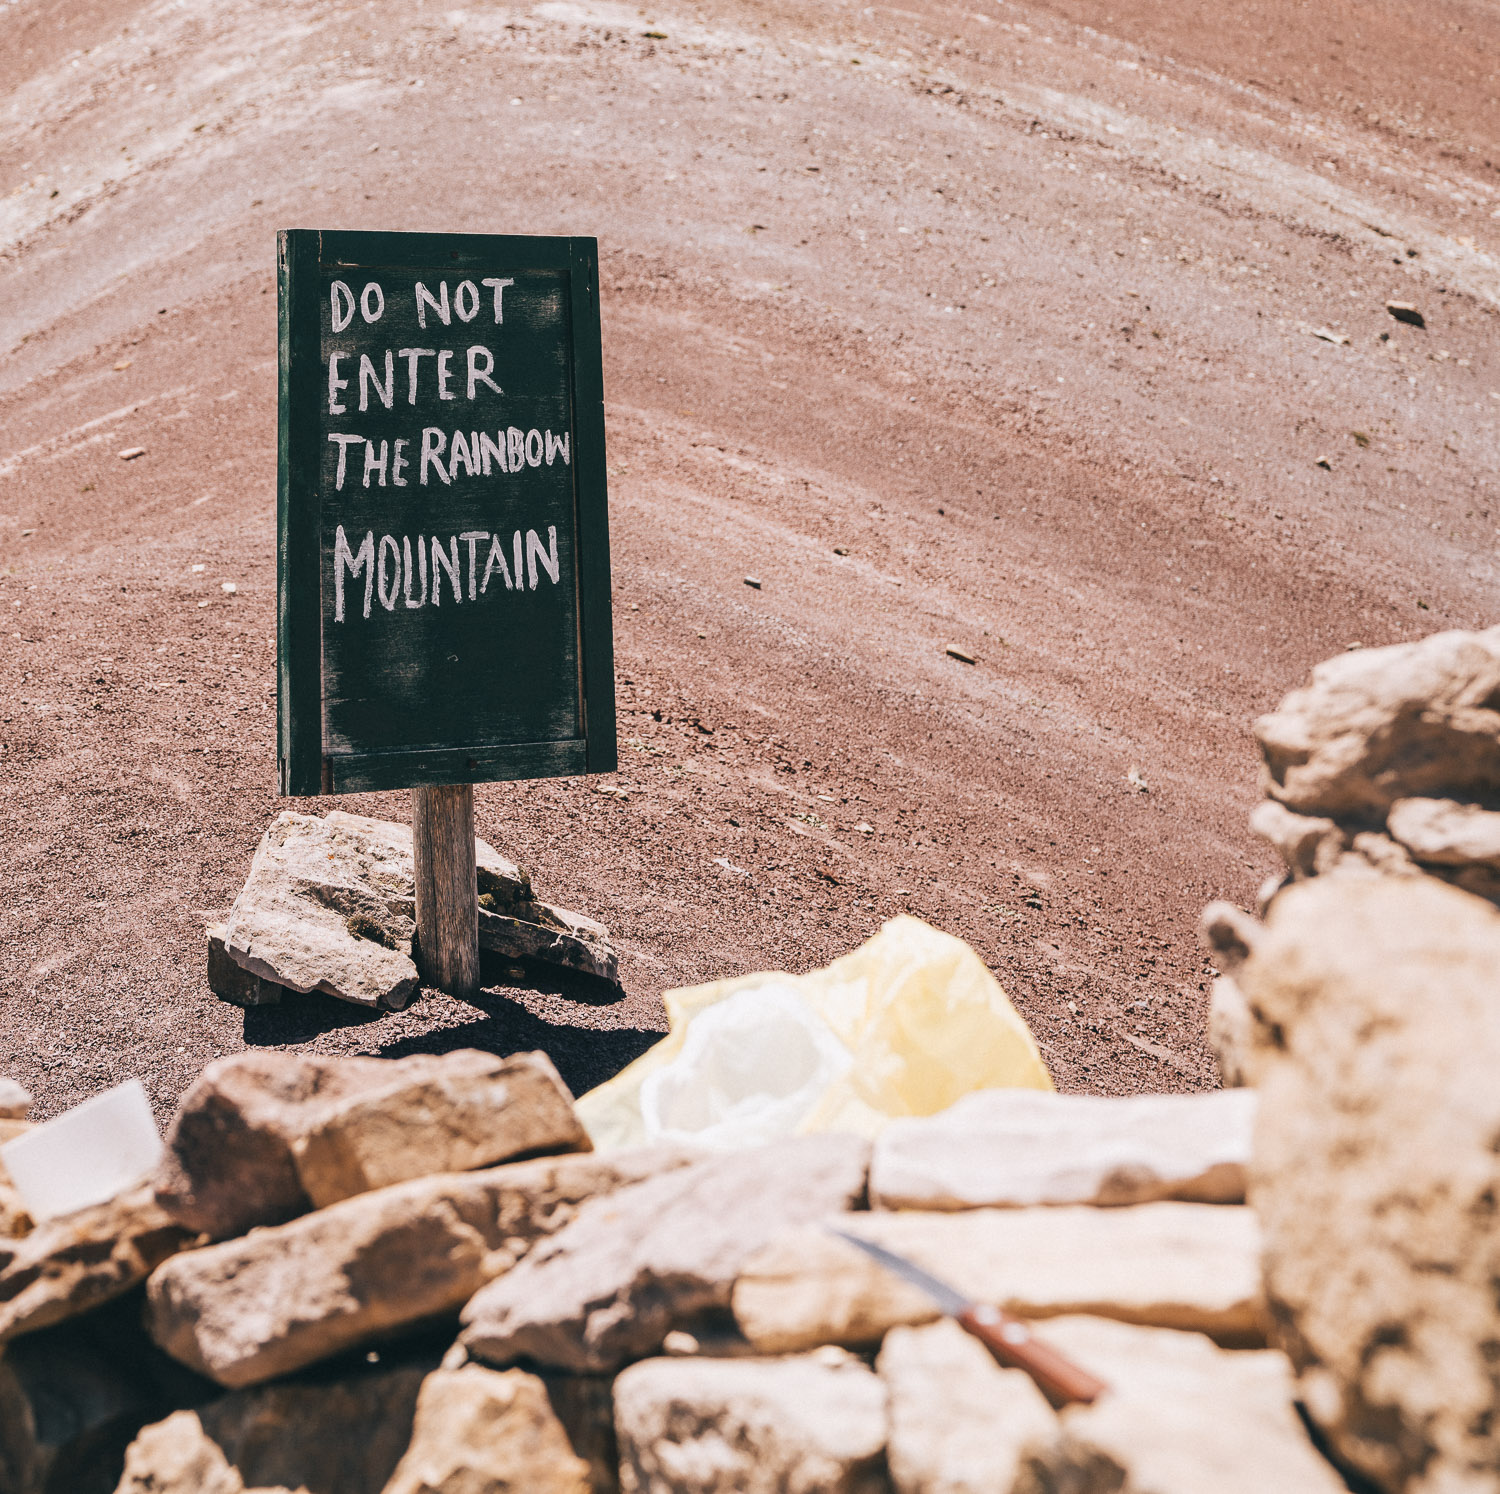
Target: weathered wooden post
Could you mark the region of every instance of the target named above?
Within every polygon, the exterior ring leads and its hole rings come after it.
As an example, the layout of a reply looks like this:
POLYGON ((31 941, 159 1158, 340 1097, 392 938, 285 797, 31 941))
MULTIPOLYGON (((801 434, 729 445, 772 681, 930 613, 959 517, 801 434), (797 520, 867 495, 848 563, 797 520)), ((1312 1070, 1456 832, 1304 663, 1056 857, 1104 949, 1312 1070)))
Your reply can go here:
POLYGON ((413 792, 413 825, 417 935, 414 952, 423 983, 461 997, 473 996, 479 988, 478 920, 473 785, 417 786, 413 792))
POLYGON ((597 247, 593 239, 283 230, 279 237, 280 403, 278 522, 278 719, 280 792, 293 796, 413 789, 416 935, 412 949, 423 983, 466 997, 480 984, 473 783, 614 771, 617 767, 597 247))

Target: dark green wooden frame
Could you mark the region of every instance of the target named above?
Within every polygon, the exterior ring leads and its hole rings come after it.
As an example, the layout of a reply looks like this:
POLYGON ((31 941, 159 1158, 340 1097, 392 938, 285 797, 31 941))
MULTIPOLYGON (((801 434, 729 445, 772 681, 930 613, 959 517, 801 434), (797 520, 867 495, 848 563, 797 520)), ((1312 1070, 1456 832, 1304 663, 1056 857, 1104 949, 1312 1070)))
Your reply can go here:
POLYGON ((278 776, 281 795, 308 795, 398 789, 417 785, 493 781, 615 771, 617 755, 597 242, 591 238, 296 230, 278 233, 279 381, 278 498, 278 776), (318 300, 322 270, 370 266, 423 268, 439 264, 469 271, 515 268, 561 270, 569 278, 578 596, 580 718, 584 734, 578 739, 497 744, 492 747, 329 756, 323 752, 319 460, 320 341, 318 300))

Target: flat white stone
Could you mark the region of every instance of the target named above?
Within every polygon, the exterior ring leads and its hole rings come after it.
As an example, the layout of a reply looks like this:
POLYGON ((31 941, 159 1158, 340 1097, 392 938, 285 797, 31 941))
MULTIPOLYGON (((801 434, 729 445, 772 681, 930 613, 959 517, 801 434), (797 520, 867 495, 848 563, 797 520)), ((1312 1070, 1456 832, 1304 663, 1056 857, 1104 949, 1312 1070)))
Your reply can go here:
POLYGON ((977 1091, 937 1116, 892 1121, 875 1143, 870 1180, 871 1203, 874 1208, 938 1210, 1078 1204, 1126 1205, 1165 1199, 1220 1203, 1243 1203, 1256 1100, 1253 1091, 1240 1089, 1193 1095, 1153 1095, 1124 1098, 1069 1096, 1020 1089, 977 1091))
MULTIPOLYGON (((1036 1319, 1079 1312, 1148 1325, 1204 1331, 1224 1343, 1259 1347, 1265 1343, 1259 1227, 1249 1207, 1160 1202, 1127 1208, 1059 1207, 975 1210, 959 1213, 855 1212, 833 1221, 839 1229, 877 1242, 948 1282, 966 1296, 1036 1319)), ((929 1296, 836 1234, 825 1223, 785 1230, 748 1260, 736 1279, 731 1301, 739 1329, 760 1353, 794 1352, 823 1344, 870 1346, 896 1325, 930 1322, 938 1312, 929 1296)))

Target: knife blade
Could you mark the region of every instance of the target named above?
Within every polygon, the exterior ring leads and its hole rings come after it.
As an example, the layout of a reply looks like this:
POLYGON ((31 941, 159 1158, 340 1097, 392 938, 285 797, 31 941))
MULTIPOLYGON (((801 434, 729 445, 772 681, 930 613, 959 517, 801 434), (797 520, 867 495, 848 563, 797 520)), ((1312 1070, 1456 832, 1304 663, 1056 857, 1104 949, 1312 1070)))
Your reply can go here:
POLYGON ((982 1342, 1001 1365, 1026 1371, 1054 1406, 1091 1403, 1109 1388, 1107 1383, 1033 1335, 1027 1322, 995 1305, 976 1302, 910 1260, 877 1243, 846 1231, 831 1227, 830 1232, 858 1248, 894 1274, 916 1286, 934 1301, 941 1311, 982 1342))

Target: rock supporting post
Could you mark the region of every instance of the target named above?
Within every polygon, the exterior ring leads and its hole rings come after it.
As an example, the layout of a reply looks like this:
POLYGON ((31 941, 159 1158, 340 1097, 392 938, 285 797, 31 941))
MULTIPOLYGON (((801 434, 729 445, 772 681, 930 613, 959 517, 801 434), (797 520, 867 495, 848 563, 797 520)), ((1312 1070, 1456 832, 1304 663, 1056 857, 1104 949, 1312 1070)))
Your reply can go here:
POLYGON ((479 989, 479 964, 475 835, 472 785, 419 786, 413 789, 413 823, 417 938, 414 951, 423 982, 456 996, 471 996, 479 989))

